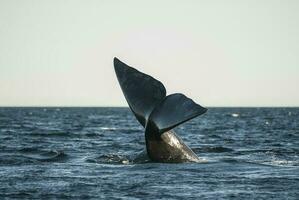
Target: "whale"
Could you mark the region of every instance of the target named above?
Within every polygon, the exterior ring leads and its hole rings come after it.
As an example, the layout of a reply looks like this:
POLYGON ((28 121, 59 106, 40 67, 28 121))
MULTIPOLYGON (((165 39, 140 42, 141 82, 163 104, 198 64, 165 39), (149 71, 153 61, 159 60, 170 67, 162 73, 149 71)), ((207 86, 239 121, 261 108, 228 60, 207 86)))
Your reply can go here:
POLYGON ((179 125, 205 113, 207 109, 196 103, 191 99, 180 93, 177 93, 166 95, 166 90, 163 84, 159 81, 151 76, 139 71, 136 69, 126 64, 115 57, 113 62, 116 75, 121 89, 128 104, 130 109, 133 113, 138 121, 144 128, 146 152, 148 159, 153 162, 167 163, 200 162, 204 159, 199 158, 183 141, 176 133, 174 130, 179 125))

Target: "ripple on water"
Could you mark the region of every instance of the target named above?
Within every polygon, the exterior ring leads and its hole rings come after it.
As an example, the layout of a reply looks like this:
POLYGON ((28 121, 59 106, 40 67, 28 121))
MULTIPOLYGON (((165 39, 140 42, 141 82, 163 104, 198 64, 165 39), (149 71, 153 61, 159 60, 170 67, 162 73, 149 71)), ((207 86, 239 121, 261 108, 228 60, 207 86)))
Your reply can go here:
POLYGON ((178 133, 189 146, 201 157, 205 158, 207 162, 201 163, 167 164, 147 162, 145 157, 136 157, 145 147, 143 127, 138 123, 128 108, 62 108, 58 110, 54 108, 35 108, 0 108, 0 197, 6 199, 103 199, 107 198, 122 199, 286 199, 297 199, 299 180, 299 136, 298 132, 299 122, 299 108, 210 108, 206 114, 180 126, 178 133))

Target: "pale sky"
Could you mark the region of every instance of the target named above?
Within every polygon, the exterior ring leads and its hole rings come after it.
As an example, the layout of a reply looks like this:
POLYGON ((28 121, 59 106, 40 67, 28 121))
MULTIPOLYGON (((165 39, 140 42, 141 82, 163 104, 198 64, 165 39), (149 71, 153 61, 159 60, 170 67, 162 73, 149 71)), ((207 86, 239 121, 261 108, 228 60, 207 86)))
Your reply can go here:
POLYGON ((0 106, 127 106, 114 72, 113 57, 117 57, 124 62, 160 80, 166 87, 168 94, 181 92, 203 106, 299 106, 299 1, 295 0, 205 0, 168 1, 156 0, 97 0, 93 1, 61 0, 25 0, 0 0, 0 106))

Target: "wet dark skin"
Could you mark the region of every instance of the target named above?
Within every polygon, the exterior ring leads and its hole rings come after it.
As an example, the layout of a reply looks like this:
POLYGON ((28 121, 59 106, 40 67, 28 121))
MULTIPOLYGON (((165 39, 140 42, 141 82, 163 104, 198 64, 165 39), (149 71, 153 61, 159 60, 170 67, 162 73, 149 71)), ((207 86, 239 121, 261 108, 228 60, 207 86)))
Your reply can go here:
POLYGON ((145 137, 147 154, 151 161, 156 162, 181 163, 182 162, 200 162, 201 160, 176 134, 173 129, 175 127, 206 112, 207 109, 197 104, 183 94, 177 93, 166 96, 166 90, 163 84, 159 81, 148 75, 141 72, 114 58, 114 67, 119 83, 130 108, 139 122, 145 129, 145 137))

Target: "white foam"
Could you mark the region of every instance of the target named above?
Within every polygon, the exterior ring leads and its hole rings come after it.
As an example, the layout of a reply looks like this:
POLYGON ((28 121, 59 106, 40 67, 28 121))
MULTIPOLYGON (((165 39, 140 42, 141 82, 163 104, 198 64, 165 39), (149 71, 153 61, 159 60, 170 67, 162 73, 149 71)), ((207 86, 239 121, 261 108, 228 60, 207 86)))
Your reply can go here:
POLYGON ((112 127, 100 127, 101 130, 116 130, 118 128, 112 127))
POLYGON ((237 113, 232 113, 231 116, 234 117, 239 117, 239 114, 237 113))

